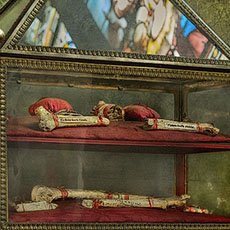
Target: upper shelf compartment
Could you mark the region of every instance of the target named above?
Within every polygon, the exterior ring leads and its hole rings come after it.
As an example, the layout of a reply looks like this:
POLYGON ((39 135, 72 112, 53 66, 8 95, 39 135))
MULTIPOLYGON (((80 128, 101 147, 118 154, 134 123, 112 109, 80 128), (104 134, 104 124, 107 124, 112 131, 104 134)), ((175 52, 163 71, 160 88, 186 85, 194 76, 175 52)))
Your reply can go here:
POLYGON ((135 146, 146 147, 146 151, 149 151, 151 146, 151 151, 157 153, 181 153, 183 149, 187 153, 212 152, 230 150, 230 136, 219 134, 215 136, 210 136, 203 134, 180 131, 153 130, 147 131, 143 129, 144 122, 126 121, 114 121, 109 124, 109 126, 103 127, 82 127, 58 128, 50 132, 41 131, 38 127, 38 122, 37 118, 33 116, 32 117, 26 116, 28 117, 13 117, 9 119, 7 131, 7 141, 32 142, 78 144, 108 145, 123 146, 135 146), (153 151, 154 149, 158 151, 153 151))

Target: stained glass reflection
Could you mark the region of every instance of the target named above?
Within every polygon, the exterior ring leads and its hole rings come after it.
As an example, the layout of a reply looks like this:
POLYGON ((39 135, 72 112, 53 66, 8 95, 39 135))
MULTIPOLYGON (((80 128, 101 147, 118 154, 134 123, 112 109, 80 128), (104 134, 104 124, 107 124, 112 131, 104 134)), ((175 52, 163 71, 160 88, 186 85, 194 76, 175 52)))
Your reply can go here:
POLYGON ((196 27, 167 0, 83 0, 79 1, 69 0, 60 1, 56 0, 52 0, 47 2, 33 22, 22 39, 21 44, 73 48, 96 50, 109 50, 125 52, 136 52, 159 55, 167 55, 214 59, 227 59, 196 27))

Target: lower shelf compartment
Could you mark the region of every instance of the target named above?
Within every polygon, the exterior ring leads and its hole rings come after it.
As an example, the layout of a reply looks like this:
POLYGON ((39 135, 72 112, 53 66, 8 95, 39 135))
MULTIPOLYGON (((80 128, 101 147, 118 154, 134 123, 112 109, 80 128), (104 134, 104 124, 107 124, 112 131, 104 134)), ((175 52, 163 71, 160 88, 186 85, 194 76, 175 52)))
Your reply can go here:
POLYGON ((164 210, 152 208, 107 208, 89 209, 81 206, 79 201, 73 200, 66 200, 57 202, 58 206, 55 210, 30 212, 18 213, 15 211, 10 211, 9 216, 9 222, 14 223, 26 223, 92 223, 122 223, 126 222, 143 223, 230 223, 230 218, 216 215, 209 214, 189 213, 179 210, 171 208, 164 210))

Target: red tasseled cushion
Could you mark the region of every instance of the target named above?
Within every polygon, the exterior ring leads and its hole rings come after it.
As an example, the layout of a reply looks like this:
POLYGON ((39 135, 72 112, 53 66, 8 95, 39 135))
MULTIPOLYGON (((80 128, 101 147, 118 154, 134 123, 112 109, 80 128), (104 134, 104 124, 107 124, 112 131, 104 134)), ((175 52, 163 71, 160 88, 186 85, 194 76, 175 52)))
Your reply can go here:
POLYGON ((28 110, 29 110, 30 115, 35 115, 35 110, 40 106, 42 106, 47 110, 53 113, 55 113, 61 110, 70 111, 72 111, 73 110, 71 105, 66 101, 61 99, 55 98, 43 97, 36 102, 30 106, 28 110))
POLYGON ((132 120, 139 121, 143 121, 147 118, 160 118, 160 116, 157 112, 150 108, 144 105, 140 104, 136 104, 132 105, 129 105, 125 107, 124 106, 125 116, 125 120, 132 120))

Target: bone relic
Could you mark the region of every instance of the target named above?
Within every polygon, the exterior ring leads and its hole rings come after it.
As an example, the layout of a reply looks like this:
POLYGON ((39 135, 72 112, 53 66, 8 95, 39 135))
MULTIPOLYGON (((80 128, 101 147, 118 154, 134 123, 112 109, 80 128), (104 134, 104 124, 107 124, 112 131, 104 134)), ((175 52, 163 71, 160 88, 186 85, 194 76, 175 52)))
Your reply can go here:
POLYGON ((156 119, 152 118, 150 119, 146 119, 145 125, 142 127, 146 130, 167 130, 186 131, 191 132, 202 133, 212 135, 216 135, 219 133, 219 129, 215 127, 214 126, 213 124, 205 123, 201 123, 197 122, 197 123, 188 122, 184 122, 174 121, 162 119, 156 119))
POLYGON ((137 207, 154 208, 158 208, 165 209, 171 206, 178 207, 180 207, 186 204, 186 202, 189 197, 188 195, 183 195, 179 197, 178 196, 167 198, 161 198, 145 197, 145 199, 132 199, 128 200, 114 199, 111 200, 107 199, 101 199, 87 200, 87 199, 82 201, 82 206, 89 208, 111 207, 137 207))
POLYGON ((39 126, 42 130, 47 131, 51 131, 56 128, 60 127, 64 127, 85 126, 105 126, 109 125, 109 120, 106 118, 98 116, 83 116, 78 114, 74 112, 67 112, 61 113, 63 112, 56 113, 52 113, 46 110, 44 107, 40 106, 35 111, 35 113, 39 120, 39 126))
POLYGON ((103 101, 99 101, 97 106, 94 106, 93 110, 94 114, 95 115, 104 117, 114 121, 120 120, 124 120, 124 111, 122 107, 118 105, 114 104, 108 104, 103 101))
POLYGON ((34 201, 44 201, 51 202, 58 199, 62 198, 76 198, 81 199, 85 198, 94 199, 117 199, 126 200, 145 199, 148 197, 146 196, 136 195, 121 193, 111 193, 102 191, 86 190, 78 189, 54 188, 41 185, 37 185, 33 187, 31 194, 31 200, 34 201))
POLYGON ((54 188, 41 185, 36 185, 38 186, 33 187, 31 195, 31 200, 37 202, 41 201, 45 201, 49 203, 55 200, 68 198, 81 199, 86 199, 81 203, 85 207, 91 208, 98 207, 145 207, 160 208, 165 209, 170 206, 183 206, 190 197, 191 196, 185 195, 166 198, 156 198, 149 196, 137 195, 121 193, 110 193, 102 191, 86 190, 76 189, 54 188))

